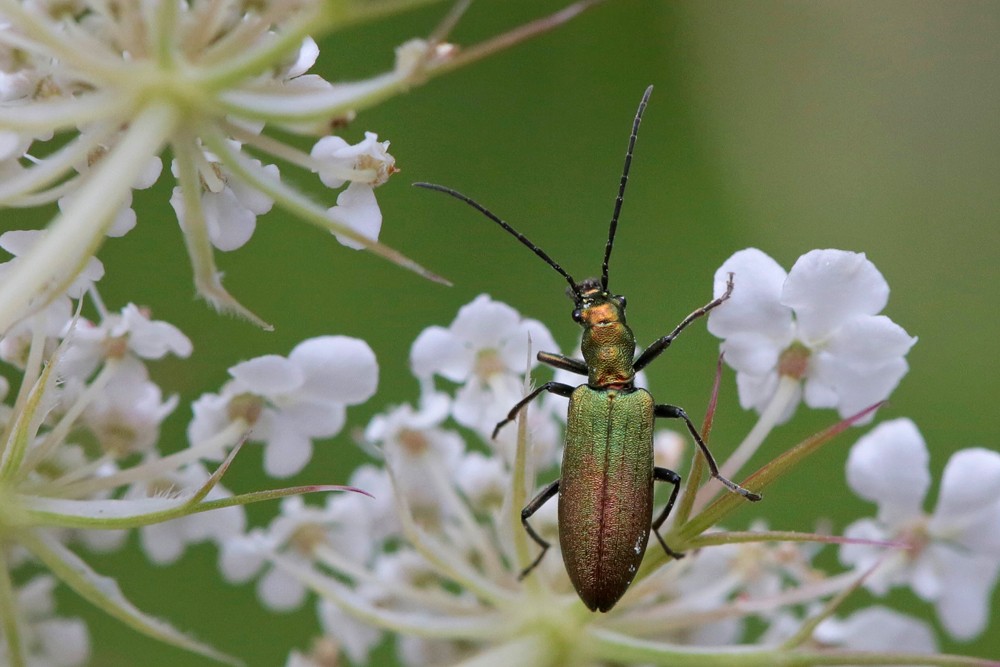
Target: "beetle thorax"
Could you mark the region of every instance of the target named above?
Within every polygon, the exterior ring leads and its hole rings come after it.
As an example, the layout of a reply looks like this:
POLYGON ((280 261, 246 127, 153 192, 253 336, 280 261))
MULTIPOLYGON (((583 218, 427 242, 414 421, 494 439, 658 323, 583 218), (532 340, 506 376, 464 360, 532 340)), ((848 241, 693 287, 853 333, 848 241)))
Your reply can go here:
POLYGON ((588 384, 593 387, 630 386, 634 377, 632 363, 635 351, 635 342, 633 334, 625 322, 623 300, 606 294, 589 294, 579 309, 579 321, 584 330, 581 348, 588 370, 588 384))

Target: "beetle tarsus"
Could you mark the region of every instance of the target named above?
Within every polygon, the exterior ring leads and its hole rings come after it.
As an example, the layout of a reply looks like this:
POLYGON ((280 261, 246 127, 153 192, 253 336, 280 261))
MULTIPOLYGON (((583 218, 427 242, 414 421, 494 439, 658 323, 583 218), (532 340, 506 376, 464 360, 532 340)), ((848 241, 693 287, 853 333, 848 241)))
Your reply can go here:
POLYGON ((750 501, 755 502, 761 500, 762 496, 741 486, 721 475, 717 464, 707 445, 703 440, 692 422, 684 410, 680 407, 666 404, 659 404, 654 407, 656 417, 679 419, 683 420, 696 443, 705 457, 711 476, 720 482, 731 491, 740 495, 750 501))

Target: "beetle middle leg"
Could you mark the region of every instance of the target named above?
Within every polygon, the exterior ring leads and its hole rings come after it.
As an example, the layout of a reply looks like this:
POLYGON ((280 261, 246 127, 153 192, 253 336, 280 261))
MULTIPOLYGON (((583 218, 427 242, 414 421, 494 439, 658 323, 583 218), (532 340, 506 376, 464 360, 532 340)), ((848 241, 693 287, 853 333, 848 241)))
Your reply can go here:
POLYGON ((522 580, 539 564, 551 545, 539 535, 535 531, 528 523, 528 519, 559 491, 559 480, 557 479, 542 490, 522 509, 521 516, 522 524, 529 535, 542 549, 533 562, 520 573, 518 580, 522 580))
POLYGON ((662 467, 654 467, 654 481, 662 481, 667 482, 673 485, 673 489, 666 505, 659 515, 652 523, 652 530, 667 555, 675 559, 679 559, 684 557, 683 553, 675 551, 668 546, 658 531, 668 516, 675 502, 679 492, 681 479, 680 475, 673 471, 662 467))
POLYGON ((501 428, 515 419, 518 413, 522 408, 533 400, 540 394, 547 391, 560 396, 569 397, 575 389, 575 387, 557 382, 550 381, 538 387, 517 403, 509 412, 506 418, 497 423, 491 437, 495 439, 501 428))
POLYGON ((716 461, 695 427, 684 410, 678 406, 659 404, 654 407, 654 413, 656 417, 664 418, 683 419, 689 431, 704 455, 709 468, 711 476, 719 481, 731 491, 739 494, 751 501, 758 501, 762 498, 760 494, 750 491, 721 475, 716 461))
POLYGON ((633 365, 633 369, 637 372, 646 366, 662 353, 672 342, 678 336, 680 332, 697 319, 705 315, 728 299, 731 295, 734 287, 734 280, 733 273, 729 273, 726 290, 722 295, 689 314, 672 332, 654 342, 645 349, 636 359, 633 365))

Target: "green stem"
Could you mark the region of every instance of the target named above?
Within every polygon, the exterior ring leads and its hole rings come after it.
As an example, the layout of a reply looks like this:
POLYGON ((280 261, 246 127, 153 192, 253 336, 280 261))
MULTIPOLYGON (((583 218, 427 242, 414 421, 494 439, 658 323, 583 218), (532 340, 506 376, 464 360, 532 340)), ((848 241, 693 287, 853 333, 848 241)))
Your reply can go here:
POLYGON ((3 630, 1 635, 6 645, 7 664, 11 667, 25 667, 18 614, 16 593, 10 576, 9 565, 6 559, 6 550, 0 547, 0 626, 3 630))

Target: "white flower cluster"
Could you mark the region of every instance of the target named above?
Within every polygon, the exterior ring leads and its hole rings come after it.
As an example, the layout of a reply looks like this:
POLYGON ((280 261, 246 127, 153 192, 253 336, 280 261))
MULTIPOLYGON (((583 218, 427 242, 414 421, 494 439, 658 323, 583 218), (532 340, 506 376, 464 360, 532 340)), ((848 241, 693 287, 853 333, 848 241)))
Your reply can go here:
POLYGON ((102 2, 0 3, 0 202, 9 206, 37 206, 57 201, 60 211, 47 236, 28 249, 25 242, 8 241, 4 247, 29 259, 0 286, 0 329, 5 329, 28 310, 40 307, 64 291, 104 236, 122 236, 137 225, 131 191, 151 187, 162 174, 161 151, 168 147, 173 155, 170 171, 177 184, 170 199, 183 232, 200 294, 217 307, 253 317, 223 290, 211 248, 231 252, 249 241, 258 219, 276 204, 334 233, 351 248, 376 247, 382 218, 372 192, 396 170, 387 145, 370 132, 355 146, 322 130, 334 119, 350 117, 368 95, 407 82, 414 67, 398 68, 366 88, 336 86, 309 72, 320 51, 306 32, 334 28, 322 2, 263 2, 252 10, 221 2, 126 3, 112 10, 102 2), (247 154, 262 154, 320 174, 328 188, 347 186, 330 209, 315 205, 283 183, 277 167, 247 154), (263 133, 266 125, 320 137, 310 155, 263 133))
MULTIPOLYGON (((538 553, 520 525, 520 509, 532 494, 534 466, 549 480, 554 476, 562 421, 556 401, 538 401, 524 419, 525 436, 509 442, 488 438, 496 422, 524 393, 522 372, 535 364, 529 349, 558 352, 546 327, 483 295, 462 308, 450 328, 428 327, 412 345, 411 366, 423 389, 416 405, 397 406, 373 418, 364 433, 365 445, 382 463, 358 468, 350 482, 373 493, 374 499, 351 495, 330 496, 323 507, 289 498, 271 526, 225 540, 221 564, 227 580, 256 580, 260 602, 274 611, 299 608, 313 590, 323 635, 310 652, 292 651, 288 667, 317 667, 343 654, 355 664, 366 664, 375 645, 389 632, 403 665, 671 664, 676 656, 682 664, 759 664, 829 662, 832 648, 867 651, 866 664, 898 664, 938 649, 934 631, 928 623, 876 604, 839 618, 836 605, 860 583, 879 594, 892 585, 908 585, 935 604, 945 630, 962 639, 983 632, 988 615, 987 603, 997 575, 1000 506, 995 498, 1000 454, 979 449, 958 453, 946 470, 938 510, 929 518, 919 508, 927 486, 926 451, 911 422, 886 422, 856 444, 848 463, 848 483, 860 496, 879 502, 879 518, 850 525, 844 536, 774 531, 758 520, 748 532, 727 532, 717 526, 718 504, 709 502, 718 485, 705 485, 662 531, 671 545, 687 536, 686 558, 668 561, 653 542, 646 557, 662 566, 644 568, 618 605, 606 614, 591 614, 577 599, 559 556, 554 502, 532 516, 532 527, 554 547, 523 582, 517 575, 538 553), (839 543, 844 572, 820 571, 813 560, 823 543, 839 543), (713 516, 715 529, 690 536, 686 529, 713 516)), ((749 407, 773 402, 787 349, 801 355, 790 381, 806 391, 788 391, 774 413, 786 418, 801 395, 809 405, 847 409, 862 386, 866 402, 883 401, 905 371, 903 356, 914 340, 878 312, 886 303, 885 281, 863 254, 818 250, 801 258, 782 285, 763 252, 738 252, 721 270, 734 272, 734 298, 713 312, 713 330, 725 336, 727 355, 740 373, 755 373, 739 385, 749 407), (866 381, 865 358, 892 378, 873 392, 866 381), (823 303, 839 313, 839 320, 821 315, 823 303), (756 272, 762 264, 773 275, 762 282, 756 272), (885 334, 851 340, 860 330, 885 334)), ((676 465, 681 447, 677 436, 665 431, 656 437, 657 464, 676 465)), ((757 433, 740 447, 755 449, 764 441, 757 433)), ((869 410, 842 423, 863 423, 869 410)), ((775 427, 763 417, 754 432, 775 427)), ((779 454, 770 467, 781 468, 788 459, 779 454)), ((699 488, 688 485, 678 505, 699 488)))
POLYGON ((17 393, 9 397, 6 380, 0 387, 0 398, 9 400, 0 407, 0 535, 2 576, 18 584, 0 590, 0 619, 17 621, 18 635, 12 639, 0 634, 4 663, 67 667, 87 664, 90 650, 87 628, 81 620, 58 617, 50 594, 57 578, 106 613, 126 619, 136 628, 163 641, 225 661, 230 659, 133 607, 111 579, 98 575, 77 553, 81 548, 99 553, 122 548, 129 528, 139 528, 139 546, 152 562, 163 565, 177 561, 189 545, 242 538, 247 524, 242 504, 341 487, 303 487, 233 496, 219 482, 238 446, 248 439, 265 443, 264 467, 271 476, 284 477, 301 469, 312 455, 312 439, 335 436, 345 424, 345 406, 366 400, 376 391, 377 369, 373 352, 363 341, 342 336, 324 336, 301 342, 287 358, 271 355, 240 363, 230 369, 233 379, 217 394, 206 394, 194 404, 190 446, 168 455, 161 450, 159 427, 178 405, 178 396, 166 397, 151 377, 148 364, 169 355, 187 359, 192 353, 192 342, 172 324, 151 319, 147 311, 130 303, 119 312, 107 312, 94 286, 78 280, 80 292, 88 295, 99 315, 94 323, 76 314, 69 296, 62 296, 0 338, 0 359, 23 374, 17 393), (55 575, 26 578, 41 566, 55 575), (223 460, 213 473, 204 464, 223 460))
POLYGON ((392 69, 366 80, 335 84, 309 72, 320 52, 313 37, 422 4, 427 0, 399 0, 392 3, 267 0, 238 4, 221 0, 107 3, 97 0, 61 2, 4 0, 0 2, 0 206, 24 208, 58 203, 59 212, 42 237, 3 239, 0 244, 22 260, 9 268, 0 284, 0 332, 62 296, 84 271, 94 280, 94 254, 106 238, 126 235, 140 220, 132 206, 134 190, 147 189, 161 178, 163 152, 171 153, 170 173, 176 185, 170 197, 193 268, 196 291, 212 305, 268 327, 224 289, 213 252, 237 250, 249 241, 260 218, 275 206, 330 233, 349 248, 365 248, 430 279, 443 280, 377 240, 383 218, 373 192, 397 170, 387 143, 368 131, 356 144, 332 133, 367 108, 442 73, 491 54, 565 22, 599 0, 582 0, 571 8, 462 51, 443 41, 461 14, 461 6, 447 16, 429 40, 414 39, 399 47, 392 69), (317 174, 325 186, 340 190, 333 207, 317 203, 289 184, 273 161, 317 174), (301 134, 316 140, 309 153, 275 135, 301 134))

